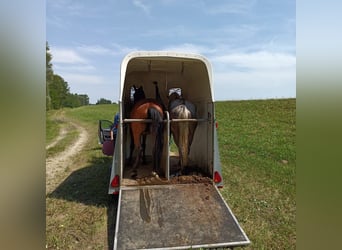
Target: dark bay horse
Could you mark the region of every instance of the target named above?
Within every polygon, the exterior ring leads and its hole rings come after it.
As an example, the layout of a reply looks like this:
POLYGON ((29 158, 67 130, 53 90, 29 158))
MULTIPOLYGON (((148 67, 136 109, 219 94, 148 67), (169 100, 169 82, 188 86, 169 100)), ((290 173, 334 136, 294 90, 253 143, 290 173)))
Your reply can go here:
POLYGON ((134 104, 139 101, 146 98, 145 93, 142 86, 141 86, 137 88, 134 84, 133 86, 134 91, 133 98, 133 104, 134 104))
MULTIPOLYGON (((135 103, 132 110, 130 115, 130 119, 151 119, 153 123, 139 122, 133 122, 130 124, 131 134, 131 146, 130 159, 132 159, 133 151, 137 149, 137 155, 134 162, 133 167, 133 171, 132 176, 134 179, 137 175, 137 169, 142 158, 145 163, 145 157, 146 135, 151 134, 154 141, 153 146, 152 154, 153 162, 153 172, 158 172, 160 167, 159 168, 163 144, 163 110, 161 105, 154 99, 148 99, 144 98, 134 102, 135 103)), ((140 95, 137 91, 136 93, 140 95)))
MULTIPOLYGON (((188 157, 193 138, 197 125, 197 121, 182 121, 178 122, 171 122, 171 132, 179 151, 179 156, 181 169, 181 173, 183 171, 184 167, 188 165, 188 157)), ((182 98, 178 93, 174 92, 169 96, 169 100, 168 109, 170 113, 170 119, 192 119, 196 118, 196 108, 194 104, 182 98)))

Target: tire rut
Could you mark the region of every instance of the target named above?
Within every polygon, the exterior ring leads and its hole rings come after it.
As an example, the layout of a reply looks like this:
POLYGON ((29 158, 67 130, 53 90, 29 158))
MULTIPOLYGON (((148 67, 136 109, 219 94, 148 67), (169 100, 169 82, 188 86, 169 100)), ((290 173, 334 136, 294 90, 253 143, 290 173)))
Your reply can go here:
MULTIPOLYGON (((59 184, 63 181, 63 177, 62 173, 72 164, 73 160, 73 156, 77 155, 83 148, 86 144, 88 137, 88 133, 86 129, 78 124, 72 122, 68 122, 79 131, 78 138, 69 146, 63 151, 53 156, 46 159, 46 194, 47 194, 54 190, 57 186, 59 184)), ((51 143, 47 147, 47 149, 57 144, 59 140, 65 137, 68 131, 65 128, 65 131, 61 131, 58 137, 51 143), (62 136, 62 138, 59 137, 62 136)))

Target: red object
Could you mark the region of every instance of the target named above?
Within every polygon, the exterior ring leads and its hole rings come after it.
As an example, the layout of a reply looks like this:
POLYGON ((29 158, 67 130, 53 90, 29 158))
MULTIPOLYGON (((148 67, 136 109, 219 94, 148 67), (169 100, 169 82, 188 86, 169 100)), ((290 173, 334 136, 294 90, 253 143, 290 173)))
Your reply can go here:
POLYGON ((114 146, 113 141, 104 141, 103 145, 102 146, 102 150, 103 154, 104 154, 108 156, 112 156, 114 152, 114 146))
POLYGON ((217 183, 218 183, 222 182, 222 178, 219 173, 220 172, 215 171, 214 174, 214 182, 217 183))
POLYGON ((114 187, 118 187, 119 185, 120 180, 119 175, 115 175, 115 176, 111 182, 111 185, 114 189, 114 187))

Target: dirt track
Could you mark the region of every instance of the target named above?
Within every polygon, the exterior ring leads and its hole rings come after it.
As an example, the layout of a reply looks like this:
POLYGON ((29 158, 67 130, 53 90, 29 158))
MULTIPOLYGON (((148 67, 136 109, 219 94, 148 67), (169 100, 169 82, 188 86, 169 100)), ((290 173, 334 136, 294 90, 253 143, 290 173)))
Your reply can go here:
MULTIPOLYGON (((84 128, 79 125, 72 122, 68 122, 73 126, 71 127, 77 128, 79 132, 77 140, 70 145, 63 151, 52 157, 46 158, 46 194, 50 193, 63 179, 63 172, 66 168, 72 164, 73 158, 76 154, 80 152, 86 143, 88 137, 88 133, 85 128, 84 128)), ((55 145, 67 135, 67 127, 69 126, 64 126, 60 131, 60 132, 56 139, 46 147, 46 151, 47 150, 55 145)))
POLYGON ((63 126, 59 132, 59 134, 55 139, 55 140, 51 142, 51 143, 46 146, 46 150, 47 150, 53 147, 66 136, 67 132, 68 132, 66 128, 64 127, 63 126))

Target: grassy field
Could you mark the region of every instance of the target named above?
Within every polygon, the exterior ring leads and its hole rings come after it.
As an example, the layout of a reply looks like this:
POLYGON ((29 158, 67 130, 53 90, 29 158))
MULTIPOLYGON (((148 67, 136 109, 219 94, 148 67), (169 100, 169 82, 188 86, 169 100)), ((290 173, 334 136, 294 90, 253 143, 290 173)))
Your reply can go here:
MULTIPOLYGON (((215 106, 218 124, 218 135, 222 168, 225 185, 220 191, 239 221, 252 243, 247 249, 295 249, 296 237, 296 230, 295 217, 296 212, 295 193, 296 185, 295 181, 296 157, 295 139, 296 129, 296 99, 291 99, 272 100, 217 102, 215 106)), ((61 126, 69 120, 80 124, 86 128, 90 134, 89 143, 81 153, 73 160, 73 164, 66 169, 60 185, 46 197, 46 243, 48 249, 106 249, 113 244, 113 228, 116 209, 114 204, 108 202, 107 189, 109 178, 109 168, 112 158, 103 156, 97 141, 97 123, 99 119, 105 119, 112 120, 118 105, 97 105, 64 110, 63 115, 67 118, 61 122, 54 112, 47 112, 47 144, 56 137, 61 126)), ((72 131, 68 137, 72 139, 72 131)))
POLYGON ((74 109, 65 109, 61 112, 49 111, 47 114, 46 136, 49 144, 52 140, 50 138, 58 135, 59 131, 63 126, 68 129, 67 136, 53 147, 47 150, 47 155, 56 154, 57 148, 61 151, 65 148, 63 145, 66 140, 71 141, 75 139, 73 135, 77 132, 77 128, 68 126, 71 122, 85 127, 89 134, 88 143, 79 155, 74 157, 72 163, 66 167, 65 171, 58 176, 62 183, 52 192, 46 195, 46 249, 107 249, 108 245, 112 245, 115 207, 112 203, 108 203, 108 194, 109 168, 111 165, 111 157, 107 157, 103 155, 97 137, 97 127, 99 119, 104 119, 113 120, 113 116, 118 110, 118 105, 97 105, 95 106, 87 106, 74 109))
POLYGON ((296 210, 295 197, 295 190, 296 186, 295 179, 296 160, 295 137, 295 98, 286 100, 249 101, 233 102, 216 102, 216 116, 219 123, 218 134, 222 166, 225 183, 225 187, 222 191, 223 196, 229 204, 252 242, 251 249, 295 249, 296 235, 295 214, 296 210))

